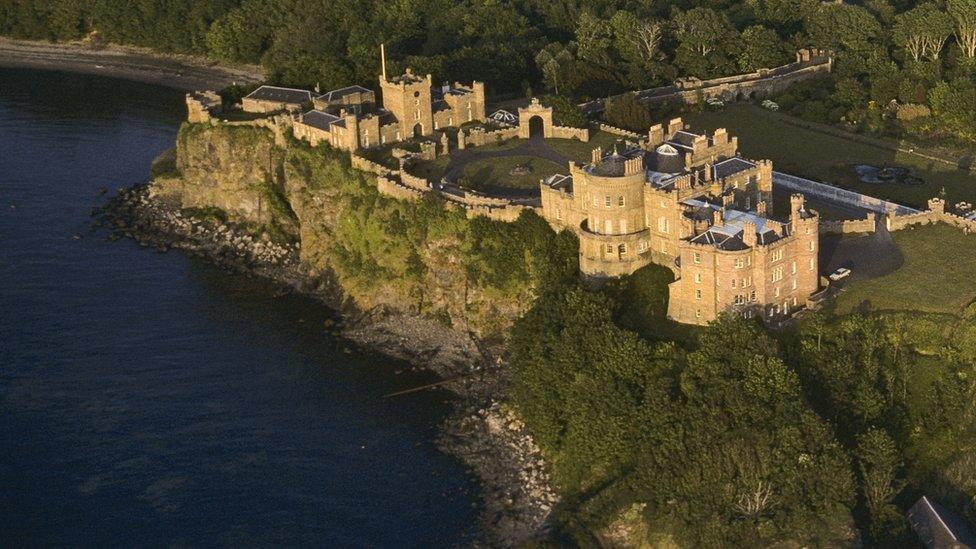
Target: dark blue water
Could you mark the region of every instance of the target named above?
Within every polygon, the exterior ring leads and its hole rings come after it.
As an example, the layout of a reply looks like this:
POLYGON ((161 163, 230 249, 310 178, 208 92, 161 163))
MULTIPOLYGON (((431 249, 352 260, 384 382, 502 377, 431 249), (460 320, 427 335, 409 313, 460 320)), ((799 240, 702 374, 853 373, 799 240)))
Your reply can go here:
POLYGON ((355 350, 324 333, 329 310, 296 296, 277 297, 272 285, 246 276, 227 273, 178 253, 158 254, 127 241, 108 242, 105 233, 88 233, 89 212, 103 186, 111 189, 146 179, 153 156, 171 145, 184 110, 180 93, 127 82, 56 73, 0 69, 0 545, 223 545, 426 546, 465 543, 472 534, 471 485, 457 463, 435 449, 432 440, 447 410, 444 393, 427 393, 383 401, 382 394, 430 381, 424 374, 394 373, 405 365, 355 350))

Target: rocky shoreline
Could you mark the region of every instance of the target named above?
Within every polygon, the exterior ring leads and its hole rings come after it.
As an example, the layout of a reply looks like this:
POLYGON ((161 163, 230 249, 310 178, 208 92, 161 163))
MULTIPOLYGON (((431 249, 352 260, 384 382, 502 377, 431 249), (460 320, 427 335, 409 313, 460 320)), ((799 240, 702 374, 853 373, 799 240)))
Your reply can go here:
POLYGON ((153 196, 150 184, 128 188, 120 188, 105 206, 93 208, 93 229, 105 228, 111 231, 109 239, 131 238, 144 247, 161 252, 174 249, 207 259, 223 267, 271 279, 285 287, 320 300, 341 313, 340 334, 359 345, 434 371, 445 380, 443 386, 457 395, 452 412, 443 423, 437 443, 441 450, 460 459, 479 481, 482 507, 480 545, 507 547, 546 533, 550 512, 559 499, 551 488, 542 455, 513 411, 500 401, 506 387, 499 351, 485 348, 475 339, 427 318, 387 311, 360 311, 345 297, 335 280, 310 277, 300 261, 299 246, 253 237, 246 229, 221 222, 216 217, 191 217, 173 205, 153 196))
POLYGON ((254 65, 234 65, 222 64, 196 56, 157 53, 147 48, 109 44, 97 44, 83 41, 60 43, 29 40, 16 40, 0 36, 0 67, 27 68, 64 71, 105 76, 147 83, 187 91, 206 89, 221 89, 232 84, 247 84, 259 82, 265 79, 264 68, 254 65))

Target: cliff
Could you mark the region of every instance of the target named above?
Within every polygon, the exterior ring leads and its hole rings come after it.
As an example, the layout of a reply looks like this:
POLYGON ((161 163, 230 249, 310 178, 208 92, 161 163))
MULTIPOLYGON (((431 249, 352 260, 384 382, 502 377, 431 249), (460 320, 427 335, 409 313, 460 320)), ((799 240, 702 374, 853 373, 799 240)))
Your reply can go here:
POLYGON ((313 149, 298 141, 274 136, 267 128, 242 125, 183 124, 177 141, 174 172, 156 177, 152 184, 152 194, 195 214, 218 215, 256 235, 263 234, 274 241, 299 243, 301 261, 310 280, 335 280, 344 295, 358 310, 424 317, 483 342, 501 342, 512 322, 527 310, 540 287, 557 277, 575 276, 575 239, 569 234, 555 235, 544 221, 529 211, 513 224, 480 218, 468 219, 464 213, 431 195, 418 202, 405 202, 382 196, 376 191, 375 176, 351 168, 348 155, 322 147, 313 149))

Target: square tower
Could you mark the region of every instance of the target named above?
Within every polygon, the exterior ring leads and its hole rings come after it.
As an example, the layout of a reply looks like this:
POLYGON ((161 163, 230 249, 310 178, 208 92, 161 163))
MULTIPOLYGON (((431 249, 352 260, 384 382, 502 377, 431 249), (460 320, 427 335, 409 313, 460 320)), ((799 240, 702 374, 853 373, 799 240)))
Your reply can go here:
POLYGON ((408 139, 412 137, 429 136, 434 133, 434 127, 432 107, 432 77, 428 74, 424 79, 417 76, 408 68, 404 74, 388 79, 384 75, 380 75, 383 107, 395 116, 399 125, 400 139, 408 139))

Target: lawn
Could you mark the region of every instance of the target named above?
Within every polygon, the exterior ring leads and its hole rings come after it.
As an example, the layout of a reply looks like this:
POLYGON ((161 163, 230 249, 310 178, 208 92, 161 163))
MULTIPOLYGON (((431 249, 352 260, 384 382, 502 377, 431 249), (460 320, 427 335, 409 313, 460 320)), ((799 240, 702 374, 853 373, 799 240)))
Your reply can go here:
POLYGON ((927 199, 939 195, 940 189, 944 186, 950 204, 963 200, 976 203, 976 175, 960 170, 948 165, 893 151, 790 124, 788 115, 774 113, 751 104, 735 104, 723 109, 685 115, 685 120, 695 131, 712 130, 719 127, 726 127, 731 135, 738 136, 740 149, 744 156, 760 159, 767 158, 774 161, 774 169, 826 182, 874 196, 916 207, 925 207, 927 199), (917 175, 925 181, 924 186, 863 184, 857 178, 851 166, 856 163, 879 165, 899 165, 914 168, 917 175))
POLYGON ((976 277, 973 272, 976 265, 976 235, 965 235, 961 230, 944 224, 914 228, 909 228, 893 233, 894 241, 904 256, 904 264, 895 272, 875 279, 854 281, 837 297, 836 308, 837 313, 845 313, 856 309, 864 302, 869 302, 872 310, 909 310, 960 315, 976 297, 976 277))
POLYGON ((584 142, 573 139, 547 139, 546 144, 555 151, 581 163, 590 163, 592 156, 592 151, 598 147, 602 147, 603 151, 607 152, 611 151, 614 145, 618 145, 623 151, 623 139, 618 136, 604 132, 591 130, 590 138, 588 142, 584 142))
POLYGON ((549 160, 522 155, 494 158, 487 158, 473 162, 465 167, 459 182, 462 186, 481 191, 492 192, 530 189, 534 191, 538 189, 540 179, 546 178, 554 174, 567 172, 566 167, 549 160), (526 174, 513 175, 509 173, 519 165, 524 165, 530 168, 530 172, 526 174))

